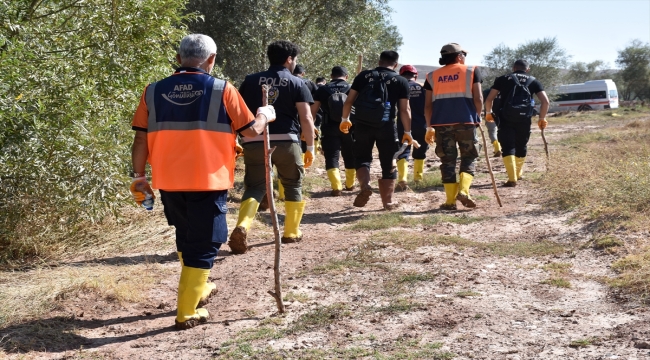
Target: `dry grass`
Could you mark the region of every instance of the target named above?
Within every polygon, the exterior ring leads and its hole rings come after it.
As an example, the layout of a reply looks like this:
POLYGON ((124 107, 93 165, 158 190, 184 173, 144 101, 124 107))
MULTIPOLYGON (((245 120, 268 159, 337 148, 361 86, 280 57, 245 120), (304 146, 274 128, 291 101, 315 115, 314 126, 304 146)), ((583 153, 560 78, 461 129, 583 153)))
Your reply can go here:
POLYGON ((609 284, 614 287, 624 289, 637 296, 643 301, 647 303, 650 299, 650 246, 640 250, 634 253, 620 259, 612 264, 612 269, 618 272, 618 276, 608 281, 609 284))
POLYGON ((0 274, 0 281, 3 285, 0 289, 0 327, 4 327, 31 319, 42 317, 51 311, 57 309, 61 301, 76 297, 83 293, 92 293, 94 296, 118 303, 143 301, 148 291, 158 282, 162 275, 171 273, 169 269, 159 264, 151 263, 145 263, 128 266, 98 265, 89 266, 50 268, 40 268, 24 272, 7 272, 0 274))
POLYGON ((540 181, 540 185, 548 191, 550 204, 562 209, 574 209, 581 216, 598 224, 601 229, 609 229, 623 227, 632 230, 645 229, 650 219, 650 120, 644 120, 641 126, 627 128, 623 126, 574 136, 564 141, 565 146, 556 151, 548 174, 540 181))

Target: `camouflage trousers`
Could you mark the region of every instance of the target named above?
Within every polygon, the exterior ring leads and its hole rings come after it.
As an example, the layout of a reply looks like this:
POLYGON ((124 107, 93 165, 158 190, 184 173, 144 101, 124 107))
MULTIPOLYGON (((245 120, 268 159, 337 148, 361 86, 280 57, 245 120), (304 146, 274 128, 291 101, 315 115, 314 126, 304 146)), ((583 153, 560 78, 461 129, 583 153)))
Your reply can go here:
POLYGON ((440 169, 443 183, 453 183, 457 182, 456 171, 456 164, 458 156, 458 149, 460 149, 460 166, 459 173, 464 172, 473 176, 475 169, 475 160, 479 155, 478 139, 476 126, 471 124, 459 124, 447 126, 436 126, 436 145, 435 152, 441 161, 440 169))

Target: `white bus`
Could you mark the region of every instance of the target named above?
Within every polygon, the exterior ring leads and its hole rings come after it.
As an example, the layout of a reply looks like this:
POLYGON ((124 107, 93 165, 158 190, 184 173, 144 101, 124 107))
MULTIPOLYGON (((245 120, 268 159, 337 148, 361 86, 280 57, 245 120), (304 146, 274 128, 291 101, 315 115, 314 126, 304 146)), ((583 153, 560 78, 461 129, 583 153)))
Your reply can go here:
POLYGON ((557 89, 556 94, 551 102, 549 111, 553 112, 574 110, 581 111, 609 109, 615 109, 619 107, 617 89, 615 83, 610 79, 604 80, 593 80, 578 84, 560 85, 557 89))

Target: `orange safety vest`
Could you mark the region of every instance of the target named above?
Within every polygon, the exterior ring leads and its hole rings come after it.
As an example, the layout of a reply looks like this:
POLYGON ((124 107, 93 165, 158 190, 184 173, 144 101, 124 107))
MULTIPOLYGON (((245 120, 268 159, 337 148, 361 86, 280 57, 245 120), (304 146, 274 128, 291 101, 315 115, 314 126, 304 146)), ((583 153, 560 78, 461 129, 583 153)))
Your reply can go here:
POLYGON ((480 118, 473 102, 472 88, 474 76, 475 67, 459 64, 450 64, 427 74, 427 80, 432 89, 433 95, 432 100, 434 103, 431 121, 431 126, 439 126, 461 124, 479 124, 480 118))
POLYGON ((239 96, 229 96, 227 101, 224 97, 224 92, 237 92, 224 81, 202 73, 185 72, 170 77, 148 86, 143 97, 148 114, 147 119, 147 137, 149 156, 148 161, 151 165, 152 173, 152 187, 169 191, 199 191, 222 190, 232 188, 234 181, 235 134, 233 130, 233 121, 228 114, 231 110, 237 129, 254 118, 239 96))

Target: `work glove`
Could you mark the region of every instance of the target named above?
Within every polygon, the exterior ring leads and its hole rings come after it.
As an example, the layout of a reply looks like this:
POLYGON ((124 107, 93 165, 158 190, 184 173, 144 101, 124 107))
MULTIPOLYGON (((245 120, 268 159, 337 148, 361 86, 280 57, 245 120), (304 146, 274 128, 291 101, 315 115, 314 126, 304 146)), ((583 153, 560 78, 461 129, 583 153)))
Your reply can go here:
POLYGON ((267 122, 273 122, 276 118, 276 113, 274 107, 271 105, 266 105, 268 106, 263 106, 258 108, 257 111, 257 115, 261 114, 265 116, 267 120, 267 122))
POLYGON ((320 129, 318 127, 314 127, 314 134, 315 138, 318 138, 320 134, 320 129))
POLYGON ((130 190, 134 200, 138 205, 142 205, 143 200, 144 201, 147 194, 151 195, 155 200, 155 196, 152 189, 147 181, 146 177, 142 176, 142 177, 133 178, 131 183, 130 190))
POLYGON ((349 133, 349 130, 352 126, 352 124, 349 118, 342 118, 339 128, 342 133, 347 134, 349 133))
POLYGON ((547 119, 541 118, 538 120, 538 126, 540 130, 541 130, 545 129, 548 123, 547 119))
POLYGON ((306 153, 305 151, 304 158, 304 168, 306 169, 310 167, 312 165, 314 157, 313 152, 314 154, 314 146, 307 146, 306 153))
POLYGON ((486 114, 485 118, 486 122, 494 122, 494 117, 492 113, 487 113, 489 114, 486 114))
POLYGON ((429 145, 433 146, 435 142, 435 130, 433 127, 429 126, 430 127, 427 127, 425 135, 425 140, 429 145))
POLYGON ((411 136, 411 131, 405 131, 402 138, 402 143, 408 143, 408 145, 412 145, 413 141, 412 134, 411 136))
POLYGON ((244 155, 244 150, 242 146, 237 142, 236 142, 235 146, 236 158, 238 158, 244 155))

